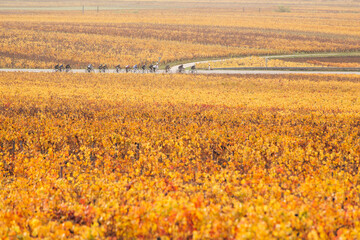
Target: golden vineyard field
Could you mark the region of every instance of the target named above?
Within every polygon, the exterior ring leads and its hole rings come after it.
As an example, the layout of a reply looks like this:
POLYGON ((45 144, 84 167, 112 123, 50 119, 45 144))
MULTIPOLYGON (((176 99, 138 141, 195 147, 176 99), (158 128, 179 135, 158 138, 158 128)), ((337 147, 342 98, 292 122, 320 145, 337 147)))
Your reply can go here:
POLYGON ((190 239, 359 239, 360 196, 359 185, 360 137, 360 77, 353 75, 257 75, 229 76, 137 74, 108 74, 0 73, 0 238, 23 239, 48 237, 54 239, 190 239))
POLYGON ((319 65, 309 63, 305 62, 292 62, 284 61, 280 59, 268 59, 266 63, 266 61, 265 57, 261 57, 253 56, 252 57, 238 58, 229 59, 220 61, 212 62, 207 62, 196 64, 197 69, 198 68, 203 68, 207 69, 209 67, 209 63, 211 68, 217 68, 248 67, 318 67, 319 65))
POLYGON ((59 63, 70 64, 75 68, 82 68, 91 63, 95 65, 106 64, 110 66, 146 63, 150 64, 161 58, 162 63, 184 60, 239 56, 275 54, 286 54, 298 52, 328 52, 359 51, 360 47, 359 5, 355 2, 349 7, 329 3, 314 6, 306 1, 296 1, 302 4, 295 5, 282 1, 291 6, 291 12, 277 12, 276 3, 269 7, 266 3, 260 12, 254 6, 248 10, 247 5, 240 2, 223 8, 217 7, 212 3, 192 6, 191 4, 182 7, 169 9, 137 10, 87 11, 83 14, 79 11, 0 12, 0 68, 52 68, 59 63))
POLYGON ((218 61, 212 61, 200 63, 196 64, 196 67, 202 69, 208 69, 210 63, 210 68, 228 68, 251 67, 341 67, 349 67, 360 68, 360 56, 336 57, 323 57, 313 58, 309 57, 305 58, 296 57, 292 58, 287 58, 273 59, 269 58, 266 61, 266 57, 250 56, 252 57, 236 58, 229 59, 218 61))

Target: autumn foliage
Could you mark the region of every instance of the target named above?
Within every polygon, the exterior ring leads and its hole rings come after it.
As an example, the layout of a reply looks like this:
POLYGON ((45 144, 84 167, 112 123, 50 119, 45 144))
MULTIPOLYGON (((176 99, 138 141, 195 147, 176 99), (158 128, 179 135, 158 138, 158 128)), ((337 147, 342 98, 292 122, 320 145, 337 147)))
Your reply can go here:
POLYGON ((322 65, 319 65, 313 64, 306 62, 296 62, 284 61, 280 59, 270 59, 266 60, 266 57, 250 56, 252 57, 236 58, 229 59, 218 61, 213 61, 205 62, 197 64, 196 65, 197 68, 202 68, 207 69, 210 63, 211 68, 229 68, 252 67, 318 67, 322 65))
POLYGON ((321 52, 360 51, 359 5, 354 2, 351 7, 343 7, 330 3, 326 6, 319 5, 313 6, 308 1, 304 1, 298 6, 293 7, 291 13, 280 13, 271 8, 266 8, 262 11, 244 11, 243 5, 239 3, 227 8, 219 8, 209 3, 194 8, 192 3, 185 8, 129 11, 102 11, 98 13, 93 11, 84 13, 80 11, 50 12, 43 11, 37 12, 0 12, 0 68, 52 68, 58 63, 70 64, 74 68, 84 68, 90 63, 95 65, 106 64, 113 67, 119 64, 123 66, 145 63, 150 64, 157 61, 161 57, 162 63, 198 59, 244 56, 286 54, 306 52, 321 52))
POLYGON ((196 67, 199 68, 207 69, 210 63, 211 68, 230 68, 253 67, 328 67, 351 68, 360 68, 360 56, 325 57, 298 57, 300 56, 291 57, 285 58, 287 57, 276 58, 266 57, 252 56, 250 57, 236 58, 205 62, 200 63, 196 64, 196 67))
POLYGON ((119 239, 190 239, 278 239, 359 238, 358 223, 359 214, 360 108, 360 78, 354 75, 282 75, 208 76, 204 75, 114 74, 0 73, 0 212, 0 238, 36 238, 119 239))

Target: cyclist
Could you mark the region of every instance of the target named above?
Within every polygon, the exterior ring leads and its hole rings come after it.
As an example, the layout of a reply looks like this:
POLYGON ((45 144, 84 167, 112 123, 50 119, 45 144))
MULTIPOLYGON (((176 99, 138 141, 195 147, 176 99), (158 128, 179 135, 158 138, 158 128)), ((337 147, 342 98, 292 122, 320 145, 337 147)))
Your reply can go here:
POLYGON ((71 68, 70 64, 67 64, 65 68, 67 73, 68 72, 72 69, 71 68))
POLYGON ((116 68, 116 72, 119 73, 121 69, 120 64, 115 67, 116 68))
POLYGON ((124 68, 126 69, 126 73, 129 72, 130 68, 130 66, 128 65, 124 68))
POLYGON ((138 68, 138 65, 136 63, 133 67, 133 71, 136 72, 137 72, 138 68))
POLYGON ((93 65, 91 64, 90 63, 87 67, 87 72, 89 72, 90 73, 93 69, 93 65))

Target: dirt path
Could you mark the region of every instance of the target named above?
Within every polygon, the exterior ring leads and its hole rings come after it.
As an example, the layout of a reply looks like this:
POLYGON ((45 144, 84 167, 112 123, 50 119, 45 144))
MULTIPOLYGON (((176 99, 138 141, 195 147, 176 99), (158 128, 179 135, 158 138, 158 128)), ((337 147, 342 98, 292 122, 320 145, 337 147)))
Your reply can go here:
MULTIPOLYGON (((256 68, 253 70, 231 70, 227 69, 223 70, 198 70, 197 73, 200 74, 353 74, 360 75, 360 72, 348 71, 298 71, 276 70, 255 70, 256 68)), ((323 56, 321 57, 332 56, 344 56, 339 53, 330 53, 328 54, 321 53, 317 54, 301 54, 283 55, 263 56, 260 57, 267 58, 281 58, 304 57, 318 57, 323 56)), ((36 73, 45 72, 49 73, 55 71, 52 69, 0 69, 0 72, 32 72, 36 73)), ((195 64, 211 62, 217 62, 227 60, 232 58, 226 58, 228 59, 209 60, 193 62, 183 64, 184 68, 189 68, 195 64)), ((85 69, 74 69, 69 73, 85 73, 85 69)), ((171 73, 176 73, 180 65, 176 65, 171 68, 171 73)), ((115 69, 110 69, 105 73, 115 73, 115 69)), ((165 70, 160 70, 156 73, 165 73, 165 70)), ((185 72, 188 74, 191 72, 187 71, 185 72)), ((98 73, 98 69, 94 72, 98 73)))
MULTIPOLYGON (((304 58, 309 57, 323 57, 344 56, 344 53, 313 53, 309 54, 299 54, 281 55, 261 56, 259 57, 271 59, 282 58, 295 58, 300 57, 304 58)), ((202 63, 208 63, 224 61, 233 59, 235 58, 224 58, 226 59, 209 60, 201 61, 186 63, 183 64, 184 68, 189 68, 194 65, 202 63)), ((286 73, 286 71, 261 71, 263 73, 267 72, 268 73, 279 74, 284 73, 284 74, 293 73, 316 73, 315 72, 302 71, 299 72, 289 71, 286 73)), ((255 71, 248 70, 244 71, 230 70, 221 70, 222 71, 227 71, 224 73, 234 74, 238 73, 239 74, 251 74, 247 72, 250 72, 255 73, 260 71, 255 71), (246 72, 248 73, 243 73, 246 72)), ((177 71, 180 64, 175 66, 171 67, 171 72, 175 72, 177 71)), ((336 72, 334 73, 350 74, 352 73, 356 74, 360 74, 357 72, 336 72)), ((316 72, 317 73, 331 73, 328 71, 318 71, 320 72, 316 72)), ((213 71, 209 71, 213 73, 218 73, 220 70, 215 70, 213 71)))
MULTIPOLYGON (((267 70, 209 70, 199 70, 198 69, 197 74, 353 74, 360 75, 360 72, 338 71, 289 71, 267 70)), ((44 73, 55 73, 53 69, 0 69, 0 72, 23 72, 44 73)), ((82 73, 86 73, 84 69, 74 69, 69 72, 70 73, 63 72, 62 74, 82 73)), ((111 69, 104 74, 111 73, 115 73, 115 69, 111 69)), ((161 74, 165 74, 164 70, 160 70, 156 73, 161 74)), ((185 74, 192 74, 188 71, 187 70, 185 74)), ((175 73, 176 71, 175 70, 170 73, 175 73)), ((189 63, 190 67, 192 63, 189 63)), ((98 74, 98 71, 96 71, 96 74, 98 74)), ((139 73, 137 74, 141 74, 143 73, 139 73)))

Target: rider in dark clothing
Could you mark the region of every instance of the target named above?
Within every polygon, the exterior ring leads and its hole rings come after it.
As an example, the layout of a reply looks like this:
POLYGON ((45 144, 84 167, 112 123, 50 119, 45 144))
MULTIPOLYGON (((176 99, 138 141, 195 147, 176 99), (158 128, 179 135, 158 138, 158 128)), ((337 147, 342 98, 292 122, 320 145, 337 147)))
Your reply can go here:
POLYGON ((116 68, 116 72, 119 73, 121 69, 120 64, 115 67, 116 68))
POLYGON ((184 67, 183 64, 179 66, 178 69, 178 70, 180 73, 184 71, 184 67))

